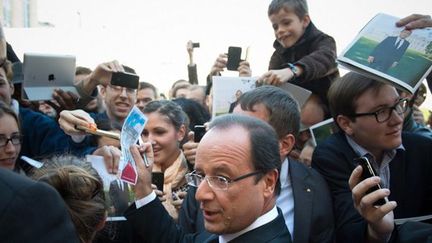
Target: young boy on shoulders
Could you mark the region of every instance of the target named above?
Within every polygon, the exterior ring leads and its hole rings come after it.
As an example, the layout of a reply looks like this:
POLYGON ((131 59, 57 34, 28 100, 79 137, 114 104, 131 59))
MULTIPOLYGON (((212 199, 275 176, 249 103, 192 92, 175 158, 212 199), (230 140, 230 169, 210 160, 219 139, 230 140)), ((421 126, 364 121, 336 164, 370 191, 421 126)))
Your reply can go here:
MULTIPOLYGON (((270 4, 268 10, 268 15, 273 27, 276 39, 273 45, 275 49, 270 61, 269 71, 262 75, 260 79, 263 83, 275 85, 279 85, 285 82, 290 82, 312 91, 313 94, 308 102, 312 102, 323 108, 327 116, 329 115, 326 109, 328 103, 326 97, 328 89, 332 81, 339 76, 336 61, 336 47, 335 40, 330 36, 317 29, 310 19, 306 0, 273 0, 270 4)), ((311 125, 316 122, 312 117, 304 117, 302 114, 302 121, 310 121, 311 125)))

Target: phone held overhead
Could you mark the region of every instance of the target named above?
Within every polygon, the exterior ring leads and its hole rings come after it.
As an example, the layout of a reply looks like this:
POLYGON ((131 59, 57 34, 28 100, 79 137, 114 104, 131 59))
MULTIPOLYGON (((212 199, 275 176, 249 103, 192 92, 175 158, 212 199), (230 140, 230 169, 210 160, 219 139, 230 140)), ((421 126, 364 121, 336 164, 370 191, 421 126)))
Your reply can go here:
POLYGON ((227 69, 233 71, 237 71, 240 61, 241 63, 241 58, 242 48, 240 47, 236 47, 230 46, 228 49, 228 54, 227 69))
POLYGON ((139 83, 139 76, 135 74, 126 72, 113 72, 112 74, 111 81, 111 85, 119 86, 131 89, 138 89, 139 83))

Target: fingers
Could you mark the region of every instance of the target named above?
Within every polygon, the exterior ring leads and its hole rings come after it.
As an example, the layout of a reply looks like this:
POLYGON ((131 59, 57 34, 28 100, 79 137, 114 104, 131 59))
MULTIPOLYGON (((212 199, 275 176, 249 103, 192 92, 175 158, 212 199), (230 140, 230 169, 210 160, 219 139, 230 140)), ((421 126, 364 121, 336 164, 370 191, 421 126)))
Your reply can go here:
POLYGON ((96 80, 98 84, 104 85, 105 86, 109 84, 111 80, 113 71, 114 72, 123 72, 124 70, 123 66, 117 61, 115 60, 110 62, 99 64, 95 69, 87 78, 90 78, 90 80, 96 80))
POLYGON ((191 131, 188 133, 188 141, 189 141, 193 142, 194 140, 194 133, 195 132, 191 131))
POLYGON ((250 68, 250 65, 248 61, 242 61, 241 63, 240 61, 239 68, 237 69, 239 72, 239 76, 242 77, 250 77, 252 76, 252 72, 250 68))
POLYGON ((177 195, 180 199, 184 199, 186 197, 187 193, 187 191, 181 191, 177 193, 177 195))
POLYGON ((141 155, 144 161, 144 164, 147 165, 152 165, 154 161, 154 156, 152 146, 150 142, 144 142, 146 143, 142 143, 138 148, 141 155))
POLYGON ((270 85, 279 86, 284 82, 284 79, 287 79, 283 76, 285 70, 283 69, 281 70, 271 70, 267 72, 260 77, 257 82, 261 82, 264 84, 270 85))
POLYGON ((93 152, 93 155, 98 155, 103 157, 104 159, 105 166, 109 174, 117 174, 118 170, 119 161, 121 156, 121 151, 117 148, 113 146, 102 146, 93 152))
POLYGON ((60 112, 60 116, 58 122, 61 128, 66 134, 71 135, 85 135, 85 133, 74 128, 77 126, 82 126, 87 127, 89 123, 90 124, 94 124, 94 120, 85 112, 81 110, 67 111, 69 110, 62 110, 64 111, 60 112))
POLYGON ((352 189, 352 193, 354 202, 356 205, 360 204, 360 200, 362 199, 369 189, 373 187, 378 185, 380 181, 380 178, 378 177, 370 177, 372 178, 368 178, 360 182, 355 186, 352 189))
POLYGON ((113 174, 117 174, 118 172, 119 163, 121 155, 121 151, 117 148, 113 146, 110 146, 110 151, 112 154, 112 172, 113 174))
POLYGON ((163 191, 162 191, 155 189, 154 190, 154 191, 157 196, 161 202, 165 202, 166 200, 166 196, 163 191))
POLYGON ((173 197, 173 199, 171 203, 177 210, 181 208, 183 202, 182 198, 181 200, 177 194, 174 194, 173 197))
POLYGON ((215 75, 221 72, 226 68, 227 60, 227 55, 225 54, 220 54, 216 60, 213 66, 212 65, 211 74, 214 75, 215 75))
POLYGON ((198 145, 198 143, 195 143, 194 140, 194 132, 192 131, 188 133, 188 142, 187 142, 182 146, 183 152, 186 158, 189 162, 189 163, 194 164, 195 161, 196 149, 198 145))
POLYGON ((71 110, 77 109, 76 108, 77 104, 79 100, 79 97, 75 94, 71 92, 70 91, 66 92, 61 89, 56 89, 53 93, 53 97, 59 104, 62 109, 71 110))
POLYGON ((350 189, 353 190, 354 187, 361 181, 361 177, 363 170, 361 166, 360 165, 356 167, 351 174, 351 175, 348 182, 349 182, 350 189))
POLYGON ((266 82, 267 78, 271 75, 271 71, 269 71, 260 76, 256 82, 257 82, 257 84, 261 85, 266 84, 266 82))
POLYGON ((396 23, 396 26, 401 27, 405 26, 406 29, 414 29, 419 28, 432 27, 432 20, 430 15, 413 14, 411 15, 406 17, 400 20, 396 23))
POLYGON ((142 155, 139 149, 138 145, 131 145, 130 147, 130 151, 133 158, 136 164, 138 170, 146 170, 143 158, 142 159, 142 155))
POLYGON ((187 50, 188 52, 192 52, 193 50, 193 42, 190 40, 189 40, 186 45, 187 50))

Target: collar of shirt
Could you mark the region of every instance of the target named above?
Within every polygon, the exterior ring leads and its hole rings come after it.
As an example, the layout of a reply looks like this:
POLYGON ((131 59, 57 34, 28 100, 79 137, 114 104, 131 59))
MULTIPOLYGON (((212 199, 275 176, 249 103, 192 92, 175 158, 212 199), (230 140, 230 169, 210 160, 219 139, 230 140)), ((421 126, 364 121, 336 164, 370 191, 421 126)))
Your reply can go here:
MULTIPOLYGON (((355 142, 351 137, 346 134, 345 134, 348 144, 350 145, 357 154, 359 156, 367 156, 365 155, 372 156, 375 162, 375 160, 374 156, 367 150, 360 145, 355 142)), ((388 160, 390 161, 395 157, 397 150, 405 150, 402 144, 400 144, 397 148, 390 150, 384 152, 383 161, 383 162, 388 160)))
POLYGON ((364 156, 368 158, 371 162, 371 164, 377 172, 380 178, 381 178, 381 183, 380 181, 381 186, 385 188, 389 188, 390 186, 390 170, 389 166, 390 162, 394 159, 398 150, 404 150, 404 148, 402 144, 396 148, 391 150, 385 151, 382 159, 383 160, 378 163, 373 155, 368 151, 358 144, 352 139, 347 135, 346 134, 347 141, 349 144, 359 156, 364 156))
POLYGON ((278 214, 278 212, 276 206, 274 206, 270 211, 259 217, 250 225, 244 229, 236 233, 230 234, 220 235, 219 238, 219 243, 226 243, 234 239, 239 236, 244 234, 250 231, 268 223, 277 218, 278 214))
POLYGON ((288 158, 285 158, 285 159, 282 163, 279 177, 280 179, 281 187, 283 187, 287 185, 291 184, 291 182, 289 176, 289 162, 288 158))
POLYGON ((19 117, 19 104, 17 100, 13 99, 12 99, 11 104, 11 108, 19 117))

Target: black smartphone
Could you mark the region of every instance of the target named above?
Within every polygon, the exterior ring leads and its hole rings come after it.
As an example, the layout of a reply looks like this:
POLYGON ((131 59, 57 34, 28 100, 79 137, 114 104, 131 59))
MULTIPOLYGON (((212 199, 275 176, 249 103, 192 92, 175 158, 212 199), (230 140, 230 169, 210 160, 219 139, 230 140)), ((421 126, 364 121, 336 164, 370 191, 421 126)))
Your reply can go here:
POLYGON ((228 54, 227 69, 233 71, 237 71, 239 64, 241 60, 241 54, 242 50, 241 47, 234 47, 230 46, 228 49, 228 54))
POLYGON ((195 125, 193 130, 194 132, 194 142, 199 143, 206 132, 206 127, 203 125, 195 125))
POLYGON ((196 42, 198 43, 192 43, 192 47, 195 48, 199 48, 200 47, 200 43, 196 42))
MULTIPOLYGON (((356 158, 354 159, 354 163, 362 166, 363 171, 362 174, 362 178, 363 180, 374 176, 379 176, 370 162, 367 157, 361 156, 363 157, 356 158)), ((384 199, 380 199, 375 202, 374 203, 375 206, 379 206, 384 204, 389 201, 388 200, 386 196, 384 199)), ((367 194, 382 188, 381 187, 378 183, 378 185, 374 186, 367 191, 367 194)))
POLYGON ((129 88, 134 89, 138 89, 139 83, 139 76, 135 74, 126 72, 114 72, 112 73, 111 84, 114 85, 129 88))
POLYGON ((162 172, 152 172, 152 184, 156 185, 157 189, 161 191, 163 191, 164 179, 164 173, 162 172))

